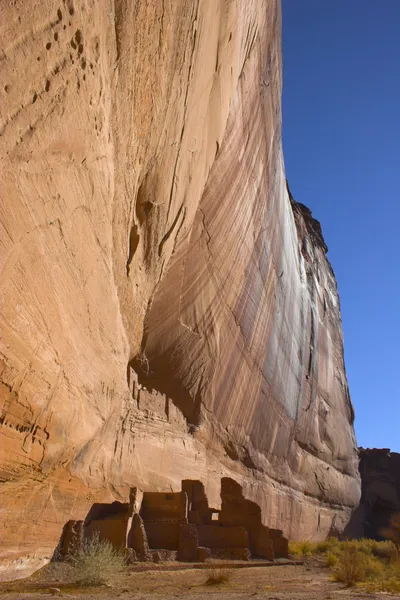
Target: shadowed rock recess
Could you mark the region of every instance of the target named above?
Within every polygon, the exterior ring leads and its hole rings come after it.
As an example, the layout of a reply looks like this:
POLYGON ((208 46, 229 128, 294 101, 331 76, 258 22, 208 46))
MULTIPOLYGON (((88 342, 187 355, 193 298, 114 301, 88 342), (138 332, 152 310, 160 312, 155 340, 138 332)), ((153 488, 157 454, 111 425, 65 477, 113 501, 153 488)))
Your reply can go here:
POLYGON ((133 487, 149 492, 180 492, 182 480, 200 480, 211 506, 221 509, 221 478, 231 478, 242 486, 244 498, 260 506, 263 524, 291 538, 321 538, 344 527, 360 496, 352 407, 345 374, 339 295, 320 227, 306 207, 293 201, 285 180, 281 142, 281 9, 279 0, 59 0, 0 3, 2 85, 0 90, 1 222, 0 505, 0 561, 2 577, 28 574, 52 555, 66 522, 83 520, 93 504, 128 503, 133 487))
POLYGON ((390 527, 391 519, 400 513, 400 454, 393 452, 388 449, 369 449, 359 448, 361 483, 362 493, 360 503, 354 512, 344 531, 344 537, 355 538, 368 538, 380 540, 387 538, 387 531, 390 527))

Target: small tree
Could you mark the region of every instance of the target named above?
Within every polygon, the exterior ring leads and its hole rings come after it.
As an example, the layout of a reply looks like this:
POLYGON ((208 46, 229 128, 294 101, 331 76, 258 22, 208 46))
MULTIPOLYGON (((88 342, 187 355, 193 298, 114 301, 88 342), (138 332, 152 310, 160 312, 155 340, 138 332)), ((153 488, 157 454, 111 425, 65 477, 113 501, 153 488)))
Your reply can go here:
POLYGON ((395 513, 391 518, 387 527, 383 528, 380 532, 382 536, 389 540, 395 545, 397 556, 398 561, 400 558, 400 513, 395 513))

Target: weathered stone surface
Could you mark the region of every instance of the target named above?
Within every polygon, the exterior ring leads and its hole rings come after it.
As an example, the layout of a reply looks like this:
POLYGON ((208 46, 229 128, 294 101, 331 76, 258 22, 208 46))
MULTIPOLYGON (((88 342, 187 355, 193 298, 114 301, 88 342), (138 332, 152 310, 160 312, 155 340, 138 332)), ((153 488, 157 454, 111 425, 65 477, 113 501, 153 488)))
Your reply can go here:
POLYGON ((289 553, 288 544, 288 540, 281 534, 283 533, 281 530, 271 529, 269 531, 269 535, 272 541, 274 558, 288 558, 289 553))
POLYGON ((188 524, 180 524, 179 545, 179 550, 178 557, 180 561, 190 562, 198 560, 199 552, 198 546, 199 542, 198 537, 198 532, 196 526, 193 524, 188 523, 188 524))
POLYGON ((168 0, 140 1, 46 0, 40 3, 2 2, 0 6, 2 88, 0 102, 1 255, 0 444, 0 555, 2 575, 26 574, 52 555, 67 520, 82 520, 94 502, 128 501, 130 488, 178 492, 182 479, 201 479, 212 506, 219 507, 219 477, 232 476, 243 484, 246 496, 260 504, 265 525, 283 529, 285 536, 323 538, 334 524, 341 531, 359 496, 352 409, 345 375, 339 302, 335 280, 318 226, 304 207, 290 201, 285 180, 281 147, 281 16, 279 0, 168 0))
POLYGON ((83 538, 83 529, 84 521, 76 521, 70 520, 65 524, 60 540, 59 545, 56 551, 55 555, 55 559, 63 558, 74 553, 80 546, 82 542, 83 538))
POLYGON ((225 527, 213 525, 199 525, 197 528, 200 545, 211 548, 249 548, 249 540, 247 530, 242 526, 227 526, 225 527))
POLYGON ((251 556, 250 552, 248 548, 215 548, 211 550, 211 557, 216 559, 235 560, 239 560, 246 561, 250 560, 251 556))
POLYGON ((212 522, 213 515, 216 516, 215 509, 210 508, 203 484, 197 480, 184 480, 182 483, 182 489, 186 494, 188 501, 188 518, 191 523, 202 524, 208 524, 212 522))
POLYGON ((359 448, 360 461, 359 466, 361 478, 362 493, 360 503, 353 513, 344 533, 344 537, 359 538, 365 537, 380 540, 385 538, 385 531, 390 525, 391 517, 400 513, 400 454, 392 452, 388 449, 369 449, 359 448))
POLYGON ((211 557, 211 551, 209 548, 203 547, 198 547, 198 551, 197 560, 199 562, 204 562, 211 557))
MULTIPOLYGON (((125 548, 124 551, 125 556, 127 564, 130 565, 135 563, 138 562, 138 557, 135 550, 132 548, 125 548)), ((153 555, 153 559, 154 561, 154 557, 153 555)))
POLYGON ((146 531, 143 522, 141 518, 138 514, 134 514, 132 520, 132 527, 129 536, 129 544, 135 552, 139 560, 144 561, 148 560, 152 560, 152 554, 150 551, 146 531))
MULTIPOLYGON (((235 524, 245 527, 248 535, 248 542, 246 545, 250 550, 253 557, 265 558, 269 560, 274 560, 274 539, 269 539, 278 537, 276 530, 271 530, 262 523, 262 512, 260 506, 244 497, 241 486, 235 481, 230 478, 223 478, 221 484, 221 498, 222 500, 221 511, 219 515, 219 522, 224 525, 231 525, 235 524), (270 536, 270 531, 274 532, 274 536, 270 536)), ((238 548, 241 544, 233 544, 238 548)), ((278 532, 282 537, 282 531, 278 532)), ((286 552, 286 558, 289 552, 286 552)))
POLYGON ((159 520, 183 520, 187 519, 188 513, 188 502, 186 493, 183 491, 176 493, 170 493, 148 492, 144 493, 142 503, 141 502, 140 514, 145 521, 159 520))
MULTIPOLYGON (((261 526, 258 530, 258 533, 255 531, 253 535, 253 548, 254 556, 259 558, 263 558, 269 560, 274 560, 275 556, 274 547, 274 539, 271 534, 272 530, 265 526, 261 526)), ((285 537, 284 539, 286 543, 286 551, 283 557, 288 557, 288 541, 285 537)))
POLYGON ((165 522, 158 521, 154 522, 146 522, 144 523, 148 540, 149 547, 153 549, 161 549, 178 550, 179 545, 180 525, 178 522, 165 522))
POLYGON ((173 550, 164 549, 160 549, 160 550, 153 551, 152 554, 153 562, 157 563, 160 562, 171 561, 175 561, 177 560, 178 552, 173 550))
POLYGON ((85 519, 83 527, 83 535, 89 538, 97 535, 100 540, 107 540, 113 545, 116 550, 120 550, 126 548, 127 544, 127 539, 132 520, 132 507, 134 506, 129 503, 121 503, 116 501, 110 504, 94 504, 85 519))

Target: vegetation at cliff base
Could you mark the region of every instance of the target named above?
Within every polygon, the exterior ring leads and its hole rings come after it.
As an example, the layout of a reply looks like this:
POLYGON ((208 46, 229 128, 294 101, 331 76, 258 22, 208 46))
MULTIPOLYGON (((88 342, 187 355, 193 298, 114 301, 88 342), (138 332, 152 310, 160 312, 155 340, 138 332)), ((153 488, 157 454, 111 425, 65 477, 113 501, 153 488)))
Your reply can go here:
POLYGON ((74 551, 74 552, 62 559, 58 556, 55 561, 50 564, 43 574, 46 578, 50 576, 55 582, 77 584, 81 586, 94 586, 105 585, 119 573, 123 572, 126 566, 126 557, 122 550, 120 551, 116 550, 110 542, 106 540, 101 540, 97 534, 89 538, 84 539, 74 551))
POLYGON ((396 541, 378 541, 366 539, 347 541, 340 541, 334 537, 324 542, 294 542, 289 545, 289 552, 292 556, 305 559, 318 556, 331 571, 334 580, 345 584, 349 587, 360 586, 372 592, 381 592, 400 593, 400 564, 396 541))
POLYGON ((109 541, 104 540, 100 540, 98 536, 94 536, 84 540, 76 552, 69 559, 72 569, 73 578, 76 582, 85 585, 99 585, 107 583, 113 576, 124 568, 126 564, 126 560, 122 551, 117 551, 109 541))

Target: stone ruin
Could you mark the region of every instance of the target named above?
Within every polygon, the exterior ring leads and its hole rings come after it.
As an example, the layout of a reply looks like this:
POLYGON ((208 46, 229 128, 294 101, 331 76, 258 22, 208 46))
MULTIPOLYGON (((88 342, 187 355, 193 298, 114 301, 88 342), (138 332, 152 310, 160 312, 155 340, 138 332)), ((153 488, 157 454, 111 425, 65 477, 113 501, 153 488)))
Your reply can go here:
POLYGON ((256 503, 244 498, 241 485, 229 478, 223 478, 221 482, 221 510, 209 507, 203 484, 196 480, 182 480, 182 492, 172 493, 142 492, 136 488, 132 489, 129 503, 94 504, 84 521, 70 521, 65 524, 58 551, 64 556, 71 554, 83 539, 97 534, 101 540, 109 540, 116 549, 125 549, 131 561, 156 561, 177 560, 187 562, 203 562, 208 558, 237 560, 264 559, 272 561, 276 558, 288 558, 288 542, 280 530, 270 529, 262 523, 261 509, 256 503))

